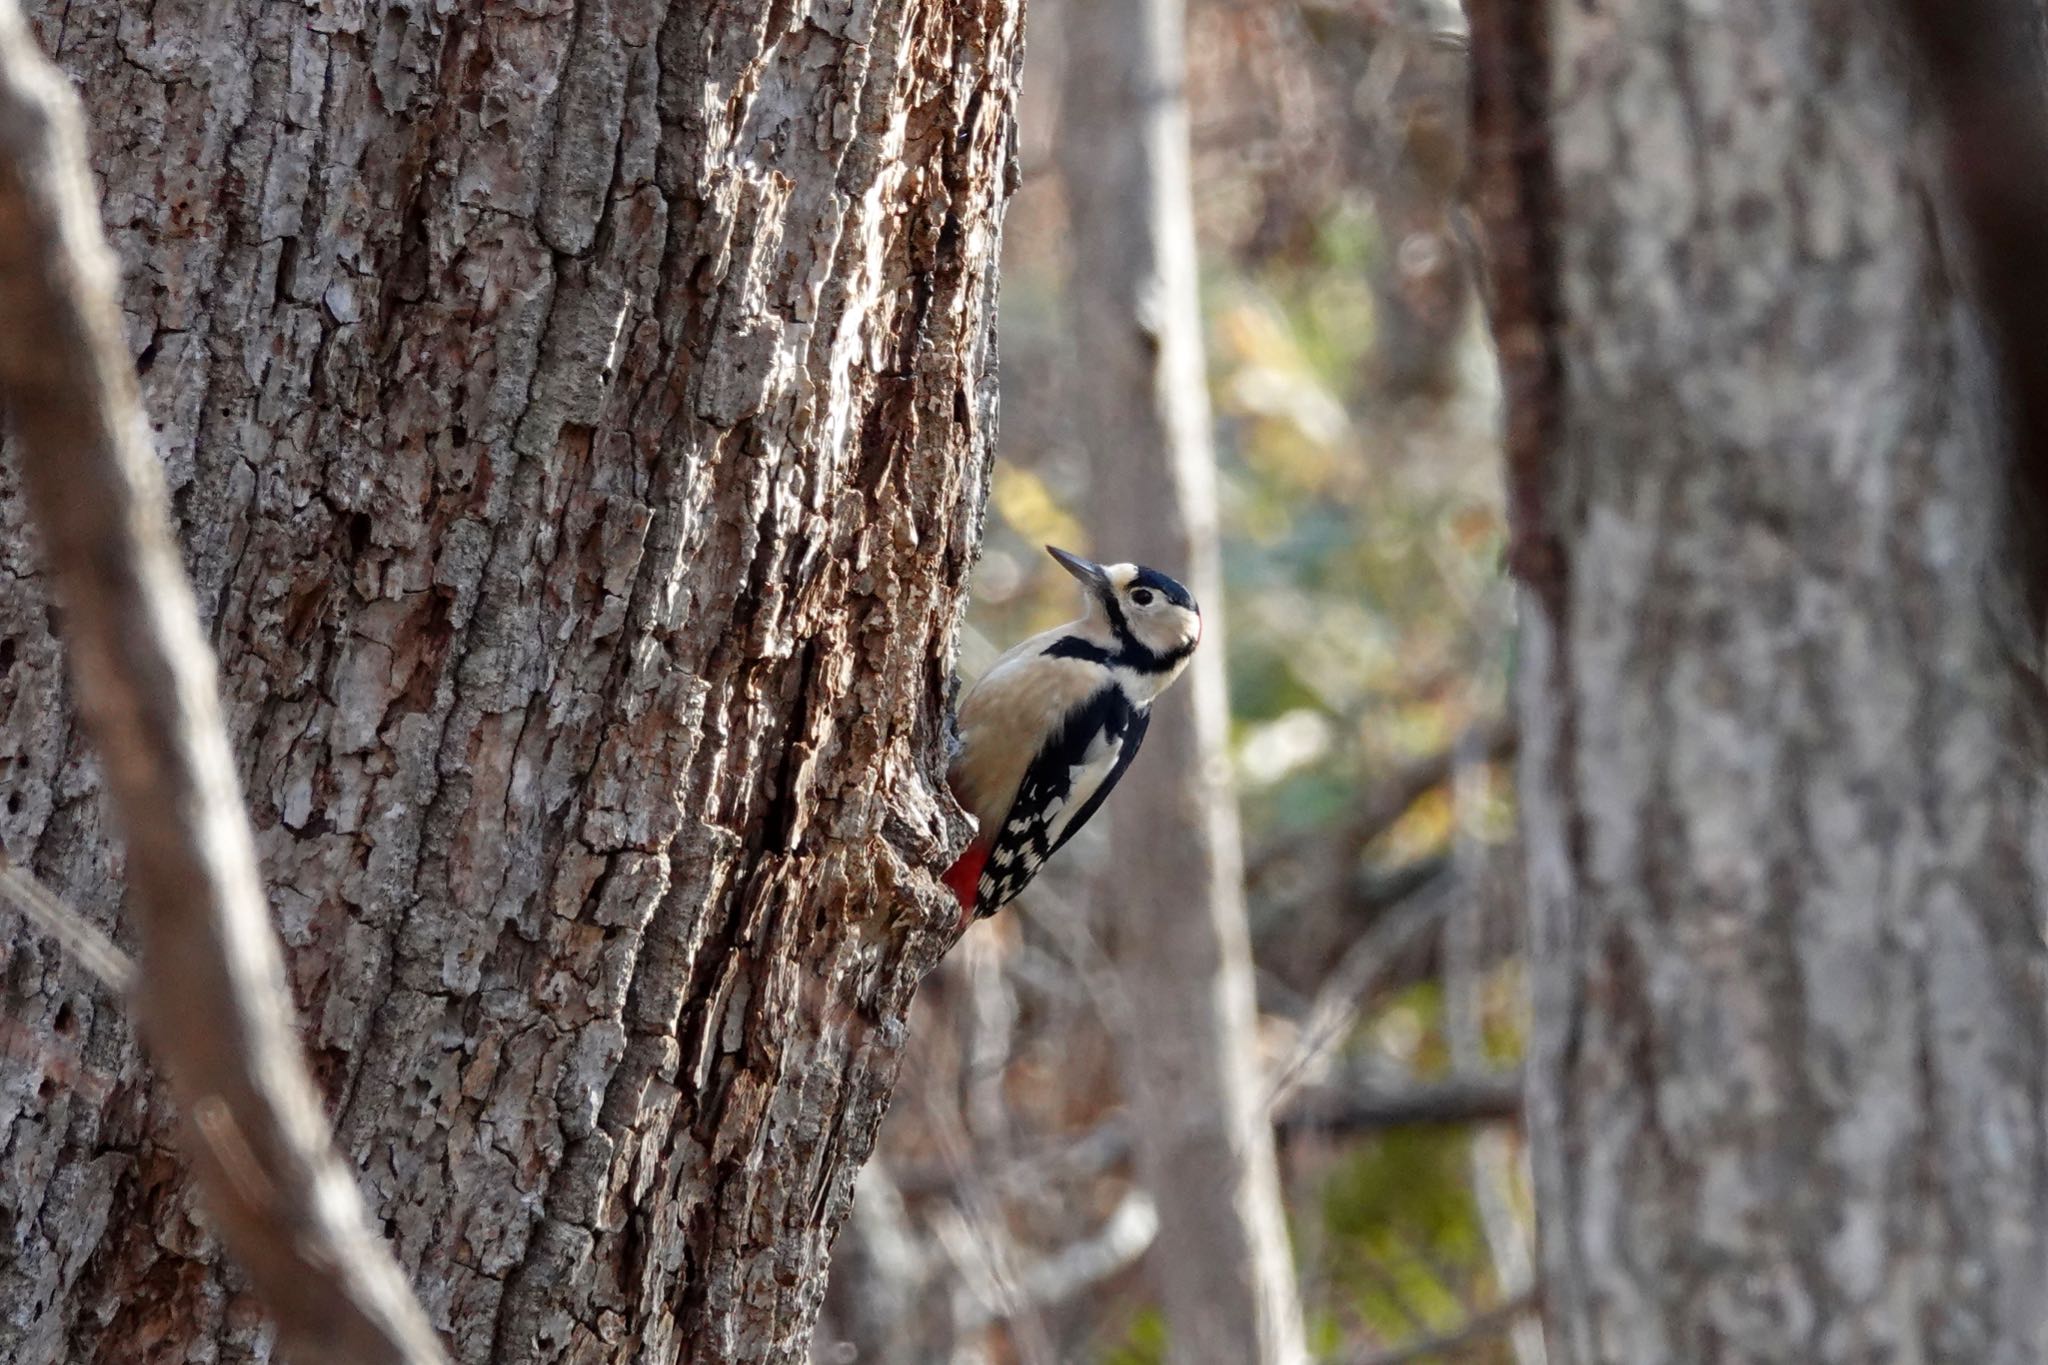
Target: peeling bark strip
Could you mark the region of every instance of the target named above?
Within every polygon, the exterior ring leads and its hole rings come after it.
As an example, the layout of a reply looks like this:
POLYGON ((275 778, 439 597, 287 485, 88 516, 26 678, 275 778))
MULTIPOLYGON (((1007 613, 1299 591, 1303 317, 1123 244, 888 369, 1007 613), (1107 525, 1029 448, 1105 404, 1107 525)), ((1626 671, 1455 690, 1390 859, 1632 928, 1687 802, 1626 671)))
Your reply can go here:
POLYGON ((78 101, 63 76, 42 57, 14 0, 0 0, 0 317, 0 388, 55 587, 67 611, 66 645, 80 694, 80 709, 118 811, 144 946, 143 970, 128 974, 155 1053, 166 1063, 185 1124, 182 1141, 212 1213, 299 1363, 435 1365, 445 1359, 385 1247, 370 1233, 361 1199, 338 1160, 294 1034, 279 944, 267 917, 249 828, 221 721, 213 666, 171 536, 161 472, 147 444, 131 365, 118 340, 115 264, 98 230, 78 101))
POLYGON ((1559 601, 1524 613, 1521 656, 1522 802, 1533 921, 1529 1128, 1542 1217, 1543 1284, 1557 1358, 1583 1365, 1684 1361, 2021 1365, 2048 1354, 2048 1131, 2044 817, 2033 684, 1995 620, 2007 449, 1995 368, 1950 252, 1939 137, 1890 8, 1748 0, 1716 7, 1556 0, 1548 59, 1562 405, 1539 492, 1571 559, 1559 601))
POLYGON ((2035 655, 2048 617, 2048 339, 2042 332, 2048 313, 2048 191, 2039 170, 2048 164, 2048 15, 2041 0, 1895 0, 1922 54, 1929 83, 1941 107, 1947 138, 1946 180, 1967 234, 1979 305, 1994 335, 2014 434, 2007 481, 2011 490, 2004 546, 2015 562, 2014 582, 2026 607, 2022 650, 2035 655))
MULTIPOLYGON (((85 93, 107 227, 126 269, 126 321, 225 685, 229 721, 298 1001, 343 1147, 451 1351, 463 1361, 801 1361, 830 1245, 894 1078, 908 997, 953 918, 927 874, 949 844, 942 753, 946 671, 978 525, 995 410, 992 295, 1021 24, 1015 0, 812 7, 654 3, 302 9, 250 1, 217 7, 49 6, 39 32, 85 93)), ((158 1145, 163 1111, 118 1016, 36 938, 21 934, 0 950, 7 1012, 44 1045, 0 1056, 0 1358, 12 1363, 267 1358, 272 1351, 158 1145), (76 1055, 117 1082, 97 1100, 48 1084, 35 1057, 76 1055)), ((0 485, 0 829, 10 853, 73 903, 106 913, 120 898, 96 783, 71 720, 13 485, 0 485)))
POLYGON ((1510 526, 1509 569, 1554 609, 1561 601, 1565 558, 1547 502, 1547 462, 1556 440, 1562 382, 1554 231, 1556 196, 1549 121, 1549 12, 1538 0, 1468 0, 1471 35, 1474 151, 1471 198, 1484 231, 1490 318, 1506 396, 1505 448, 1510 526))

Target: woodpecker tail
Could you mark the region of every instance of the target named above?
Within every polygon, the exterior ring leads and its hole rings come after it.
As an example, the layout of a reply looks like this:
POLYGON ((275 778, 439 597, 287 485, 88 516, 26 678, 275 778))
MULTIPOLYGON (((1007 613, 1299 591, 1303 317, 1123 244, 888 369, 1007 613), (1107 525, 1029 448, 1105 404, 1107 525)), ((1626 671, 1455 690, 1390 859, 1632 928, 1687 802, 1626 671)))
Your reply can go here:
POLYGON ((973 916, 978 896, 978 890, 982 872, 988 856, 988 849, 977 837, 964 851, 943 876, 942 880, 954 893, 962 908, 963 924, 973 916))

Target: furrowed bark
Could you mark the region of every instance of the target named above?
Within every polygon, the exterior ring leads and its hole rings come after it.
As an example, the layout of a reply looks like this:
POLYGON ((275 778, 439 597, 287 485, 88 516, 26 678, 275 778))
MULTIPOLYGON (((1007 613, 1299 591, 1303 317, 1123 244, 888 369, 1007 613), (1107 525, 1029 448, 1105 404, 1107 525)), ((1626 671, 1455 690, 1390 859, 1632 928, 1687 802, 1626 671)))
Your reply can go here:
POLYGON ((1557 267, 1555 445, 1539 452, 1532 508, 1559 555, 1525 603, 1520 668, 1522 807, 1533 921, 1529 1111, 1550 1329, 1561 1357, 1585 1365, 1679 1359, 2020 1365, 2048 1347, 2040 1269, 2048 1255, 2043 817, 2038 683, 2011 638, 2005 394, 1956 258, 1936 121, 1890 12, 1746 0, 1705 19, 1676 6, 1550 4, 1540 123, 1516 145, 1549 147, 1557 182, 1545 220, 1557 267))
MULTIPOLYGON (((1013 0, 898 6, 559 5, 286 9, 249 0, 191 11, 84 2, 40 13, 41 35, 85 93, 107 230, 128 267, 124 309, 206 627, 221 660, 228 720, 312 1052, 343 1149, 452 1354, 465 1361, 799 1361, 805 1354, 829 1248, 893 1082, 911 988, 943 947, 953 916, 930 875, 960 833, 943 784, 947 661, 975 547, 995 410, 992 337, 996 235, 1007 186, 1020 16, 1013 0)), ((13 1361, 264 1359, 271 1349, 156 1145, 162 1111, 113 1012, 96 1009, 72 970, 24 935, 7 957, 6 1005, 40 1048, 79 1055, 108 1081, 90 1094, 49 1087, 31 1048, 0 1056, 0 1356, 13 1361)), ((95 788, 63 700, 12 489, 0 491, 0 757, 7 759, 6 846, 76 905, 118 900, 95 788)))
POLYGON ((425 1365, 445 1358, 386 1248, 369 1232, 362 1201, 337 1156, 295 1036, 278 940, 268 921, 253 845, 219 712, 215 672, 171 535, 160 469, 149 448, 130 361, 121 345, 113 293, 118 278, 95 214, 78 102, 62 75, 41 56, 14 0, 0 0, 0 315, 0 389, 65 625, 84 726, 99 755, 120 825, 144 952, 133 983, 146 1034, 169 1069, 187 1153, 225 1241, 251 1277, 293 1361, 425 1365))
POLYGON ((1228 789, 1221 577, 1190 199, 1180 0, 1088 0, 1068 11, 1061 158, 1073 228, 1077 368, 1093 459, 1095 552, 1183 575, 1205 610, 1205 638, 1182 682, 1158 702, 1145 747, 1105 809, 1117 850, 1111 909, 1116 961, 1143 1029, 1122 1041, 1137 1110, 1140 1173, 1159 1207, 1160 1231, 1150 1256, 1176 1361, 1293 1362, 1304 1358, 1298 1302, 1254 1041, 1255 1013, 1234 798, 1228 789))

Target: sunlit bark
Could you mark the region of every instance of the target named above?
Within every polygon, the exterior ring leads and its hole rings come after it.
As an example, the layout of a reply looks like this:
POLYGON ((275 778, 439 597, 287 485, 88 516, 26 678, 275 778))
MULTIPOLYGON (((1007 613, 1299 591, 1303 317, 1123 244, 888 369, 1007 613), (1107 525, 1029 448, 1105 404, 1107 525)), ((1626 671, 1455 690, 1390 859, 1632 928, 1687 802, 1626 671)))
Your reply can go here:
MULTIPOLYGON (((82 87, 93 129, 104 220, 126 267, 125 319, 227 695, 228 716, 299 1003, 344 1151, 453 1354, 469 1362, 802 1360, 830 1245, 894 1079, 909 995, 952 919, 925 870, 945 860, 943 720, 951 639, 975 546, 994 402, 990 322, 1019 44, 1017 5, 666 6, 601 2, 559 7, 48 5, 40 35, 82 87)), ((48 944, 9 926, 0 1079, 0 1359, 59 1362, 264 1358, 269 1339, 191 1211, 156 1093, 121 1019, 48 944)), ((0 488, 0 739, 8 852, 109 921, 121 896, 94 776, 69 710, 15 487, 0 488)))

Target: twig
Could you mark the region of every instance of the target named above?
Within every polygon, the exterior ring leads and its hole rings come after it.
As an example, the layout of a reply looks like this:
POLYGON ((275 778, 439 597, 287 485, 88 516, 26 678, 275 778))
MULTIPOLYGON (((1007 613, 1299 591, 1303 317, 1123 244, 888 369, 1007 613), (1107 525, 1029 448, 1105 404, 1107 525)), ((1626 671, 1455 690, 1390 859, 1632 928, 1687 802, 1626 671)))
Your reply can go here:
POLYGON ((1520 1318, 1538 1308, 1538 1296, 1532 1289, 1496 1307, 1476 1314, 1451 1332, 1375 1353, 1358 1359, 1354 1365, 1408 1365, 1430 1357, 1452 1354, 1512 1329, 1520 1318))
POLYGON ((219 707, 214 667, 169 527, 165 493, 115 312, 116 267, 99 229, 77 100, 67 80, 41 56, 14 0, 0 0, 0 356, 0 392, 12 416, 21 468, 59 602, 83 723, 102 761, 109 797, 123 832, 142 949, 135 996, 145 1035, 168 1070, 195 1171, 214 1223, 278 1323, 284 1352, 297 1363, 422 1365, 444 1359, 428 1323, 382 1243, 372 1235, 359 1195, 339 1160, 294 1036, 280 947, 272 930, 219 707))
MULTIPOLYGON (((1149 1194, 1140 1188, 1129 1189, 1106 1221, 1092 1235, 1064 1246, 1016 1272, 1015 1292, 1021 1302, 1040 1309, 1053 1307, 1115 1275, 1135 1263, 1151 1245, 1158 1230, 1158 1213, 1149 1194)), ((956 1325, 969 1330, 981 1327, 996 1315, 984 1305, 985 1319, 971 1312, 956 1325)))
POLYGON ((1424 896, 1406 903, 1388 914, 1354 942, 1318 994, 1295 1050, 1272 1075, 1267 1103, 1269 1112, 1279 1112, 1304 1082, 1317 1062, 1349 1033, 1370 990, 1383 974, 1388 962, 1442 925, 1453 895, 1447 893, 1424 896))
MULTIPOLYGON (((1087 1132, 1043 1145, 1039 1150, 1011 1157, 982 1177, 990 1189, 1005 1198, 1032 1195, 1054 1185, 1071 1183, 1098 1175, 1130 1157, 1132 1144, 1130 1116, 1118 1109, 1087 1132)), ((957 1189, 957 1172, 948 1167, 934 1165, 908 1168, 896 1175, 896 1186, 906 1197, 952 1196, 957 1189)))
POLYGON ((1283 838, 1258 851, 1247 863, 1247 887, 1258 890, 1281 876, 1285 869, 1304 863, 1313 865, 1308 887, 1300 899, 1332 901, 1362 851, 1396 824, 1422 798, 1442 787, 1454 774, 1460 753, 1478 751, 1495 760, 1513 756, 1519 732, 1511 720, 1496 719, 1476 724, 1450 748, 1414 760, 1375 786, 1334 830, 1319 830, 1283 838))
POLYGON ((1521 1080, 1518 1073, 1455 1078, 1394 1088, 1363 1089, 1336 1087, 1304 1089, 1275 1117, 1281 1131, 1343 1133, 1418 1126, 1456 1126, 1517 1122, 1521 1114, 1521 1080))
MULTIPOLYGON (((1480 828, 1483 823, 1484 759, 1475 746, 1461 749, 1453 782, 1453 861, 1460 877, 1471 890, 1444 930, 1443 953, 1445 1027, 1453 1065, 1469 1073, 1487 1065, 1482 989, 1487 852, 1480 828)), ((1513 1196, 1523 1150, 1498 1131, 1473 1133, 1467 1153, 1472 1189, 1496 1283, 1510 1289, 1530 1283, 1534 1276, 1528 1229, 1513 1196)), ((1547 1365, 1547 1351, 1541 1333, 1518 1325, 1510 1337, 1517 1365, 1547 1365)))
POLYGON ((0 862, 0 898, 18 909, 33 924, 54 939, 105 985, 118 994, 126 995, 134 981, 134 967, 130 958, 105 934, 22 869, 0 862))
POLYGON ((998 1198, 982 1178, 965 1125, 957 1109, 941 1103, 936 1087, 926 1087, 925 1097, 929 1131, 954 1181, 953 1207, 960 1236, 948 1237, 944 1220, 939 1227, 939 1238, 963 1273, 979 1268, 983 1284, 974 1286, 964 1273, 955 1286, 955 1321, 982 1324, 999 1319, 1007 1323, 1017 1355, 1027 1365, 1047 1365, 1055 1359, 1050 1337, 1033 1301, 1021 1291, 1015 1250, 998 1198))

